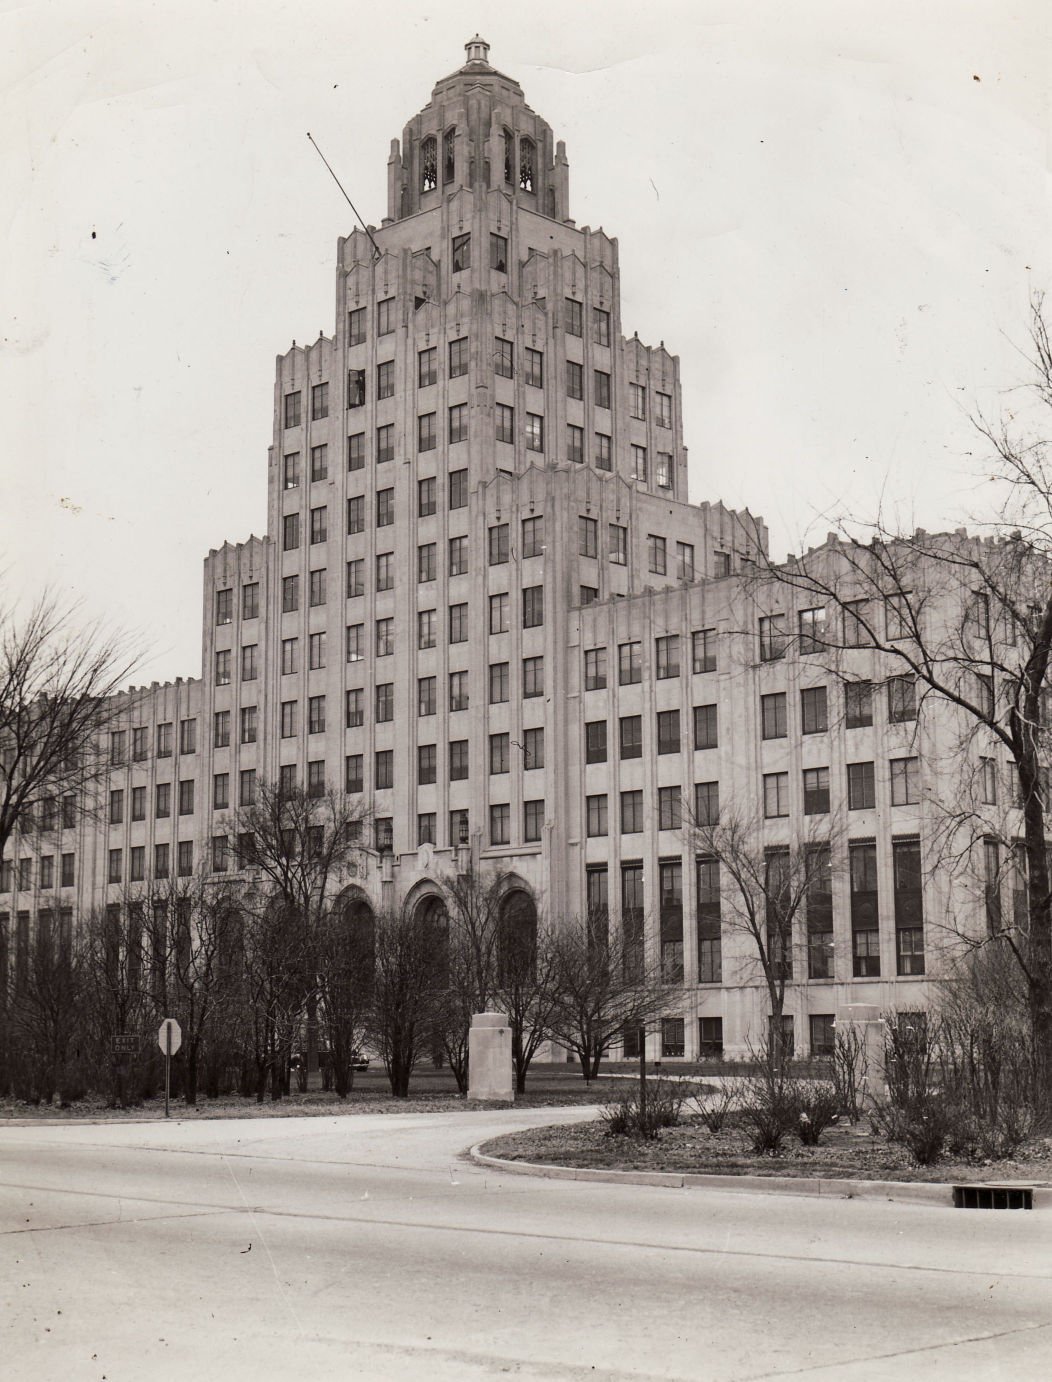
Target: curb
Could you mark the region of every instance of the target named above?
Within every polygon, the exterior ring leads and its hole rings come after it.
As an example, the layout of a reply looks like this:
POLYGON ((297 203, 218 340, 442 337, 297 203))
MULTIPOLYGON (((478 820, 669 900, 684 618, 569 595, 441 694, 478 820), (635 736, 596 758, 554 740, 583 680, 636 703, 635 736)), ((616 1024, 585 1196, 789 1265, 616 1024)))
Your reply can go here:
MULTIPOLYGON (((469 1157, 475 1164, 511 1174, 572 1181, 755 1193, 843 1199, 860 1199, 937 1204, 953 1208, 952 1185, 945 1183, 857 1180, 822 1177, 800 1178, 772 1176, 633 1171, 579 1168, 507 1160, 482 1153, 480 1143, 470 1148, 469 1157)), ((1052 1208, 1052 1187, 1033 1186, 1033 1210, 1052 1208)))

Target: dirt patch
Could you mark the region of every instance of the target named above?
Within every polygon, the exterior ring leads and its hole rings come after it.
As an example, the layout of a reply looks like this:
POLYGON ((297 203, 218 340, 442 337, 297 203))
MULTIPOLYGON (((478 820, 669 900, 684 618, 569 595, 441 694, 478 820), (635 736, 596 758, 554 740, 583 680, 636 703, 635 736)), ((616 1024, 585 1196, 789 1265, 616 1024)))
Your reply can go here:
POLYGON ((607 1135, 602 1121, 567 1126, 539 1128, 494 1139, 480 1149, 486 1154, 510 1160, 593 1169, 598 1169, 930 1182, 1016 1182, 1028 1185, 1052 1185, 1052 1139, 1036 1140, 1011 1160, 971 1164, 949 1159, 927 1168, 914 1165, 905 1150, 887 1142, 864 1124, 829 1129, 818 1147, 806 1147, 788 1137, 779 1156, 753 1154, 745 1131, 731 1124, 715 1135, 695 1119, 685 1119, 681 1126, 663 1130, 656 1142, 607 1135))

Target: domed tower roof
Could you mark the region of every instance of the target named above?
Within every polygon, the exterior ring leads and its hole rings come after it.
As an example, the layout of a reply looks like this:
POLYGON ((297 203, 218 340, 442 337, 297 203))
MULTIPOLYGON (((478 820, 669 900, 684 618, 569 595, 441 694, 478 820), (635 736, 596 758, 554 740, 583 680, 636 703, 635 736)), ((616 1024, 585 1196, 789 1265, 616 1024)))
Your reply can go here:
POLYGON ((561 219, 568 218, 565 146, 555 140, 550 126, 526 104, 521 85, 489 64, 489 44, 478 34, 465 45, 466 62, 434 85, 429 104, 406 124, 401 141, 393 140, 389 165, 389 220, 399 220, 438 205, 445 197, 463 188, 485 191, 499 188, 536 212, 561 219))

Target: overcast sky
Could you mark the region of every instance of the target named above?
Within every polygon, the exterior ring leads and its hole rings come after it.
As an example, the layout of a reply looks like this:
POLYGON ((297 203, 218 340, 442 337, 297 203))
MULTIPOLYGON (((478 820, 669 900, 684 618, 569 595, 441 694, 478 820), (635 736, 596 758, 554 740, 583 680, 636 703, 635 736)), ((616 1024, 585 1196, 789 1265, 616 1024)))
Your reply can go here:
POLYGON ((568 148, 572 215, 620 238, 624 329, 681 356, 692 499, 714 498, 764 514, 779 554, 826 528, 826 512, 871 513, 880 502, 926 527, 957 526, 987 503, 970 409, 997 409, 1022 376, 1029 294, 1052 284, 1048 152, 1052 9, 1046 0, 689 0, 533 0, 526 6, 350 0, 174 0, 146 5, 120 0, 55 0, 37 5, 0 4, 2 281, 0 568, 8 596, 51 584, 143 638, 142 679, 200 673, 201 561, 210 548, 263 532, 275 354, 334 329, 334 244, 353 219, 305 137, 310 129, 370 223, 385 214, 388 142, 427 101, 434 82, 463 63, 465 41, 481 29, 496 67, 513 76, 568 148))

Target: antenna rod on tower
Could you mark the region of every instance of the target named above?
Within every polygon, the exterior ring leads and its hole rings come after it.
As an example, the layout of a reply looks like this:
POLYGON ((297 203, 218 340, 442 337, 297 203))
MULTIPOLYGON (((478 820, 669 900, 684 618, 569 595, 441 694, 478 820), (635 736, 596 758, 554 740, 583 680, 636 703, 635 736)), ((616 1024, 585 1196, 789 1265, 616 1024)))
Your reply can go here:
POLYGON ((336 174, 313 138, 312 134, 308 130, 307 137, 313 146, 333 178, 373 247, 376 258, 382 257, 372 233, 363 220, 336 174))

